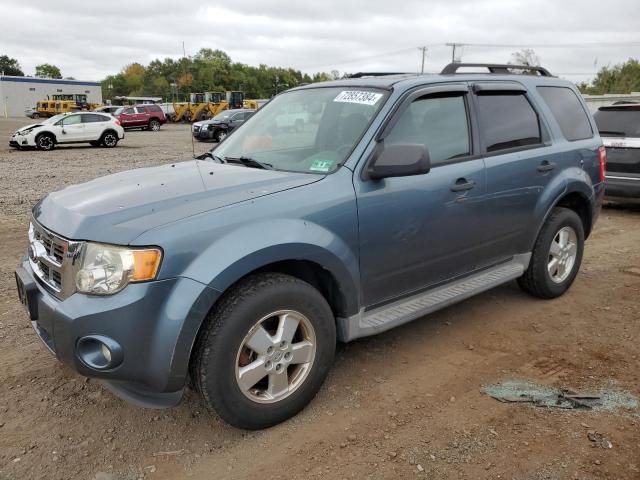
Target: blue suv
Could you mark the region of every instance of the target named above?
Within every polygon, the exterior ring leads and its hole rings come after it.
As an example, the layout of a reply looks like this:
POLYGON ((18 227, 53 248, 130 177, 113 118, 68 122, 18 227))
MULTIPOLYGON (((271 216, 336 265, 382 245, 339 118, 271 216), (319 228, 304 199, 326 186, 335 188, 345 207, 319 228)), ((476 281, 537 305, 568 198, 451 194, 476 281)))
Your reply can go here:
POLYGON ((278 95, 210 152, 195 160, 119 173, 51 193, 34 206, 29 231, 29 250, 16 271, 17 288, 37 335, 58 359, 85 376, 100 379, 112 392, 141 406, 167 407, 179 403, 188 384, 199 391, 208 408, 236 427, 251 429, 268 427, 295 415, 316 395, 332 365, 337 340, 345 342, 382 332, 514 279, 533 296, 551 300, 567 291, 579 271, 585 243, 600 211, 604 191, 605 151, 593 120, 574 85, 539 68, 484 64, 488 73, 460 73, 469 64, 451 64, 438 75, 358 74, 348 79, 308 85, 278 95), (300 129, 277 128, 289 111, 304 112, 306 120, 300 129))

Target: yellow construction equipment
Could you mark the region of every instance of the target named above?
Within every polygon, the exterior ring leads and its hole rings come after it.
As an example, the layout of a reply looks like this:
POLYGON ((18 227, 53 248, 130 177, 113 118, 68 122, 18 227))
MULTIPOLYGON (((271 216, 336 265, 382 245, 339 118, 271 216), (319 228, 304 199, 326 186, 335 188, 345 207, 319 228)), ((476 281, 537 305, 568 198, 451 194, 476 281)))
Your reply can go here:
POLYGON ((214 117, 219 113, 227 109, 250 108, 258 109, 258 102, 254 100, 245 100, 243 92, 237 91, 231 91, 226 93, 214 92, 194 93, 190 94, 189 102, 173 102, 174 113, 171 119, 175 122, 184 121, 189 122, 205 120, 214 117))
POLYGON ((36 106, 36 110, 39 116, 48 117, 62 113, 85 110, 89 111, 102 106, 101 104, 87 103, 87 95, 83 94, 56 94, 50 99, 37 102, 36 106))

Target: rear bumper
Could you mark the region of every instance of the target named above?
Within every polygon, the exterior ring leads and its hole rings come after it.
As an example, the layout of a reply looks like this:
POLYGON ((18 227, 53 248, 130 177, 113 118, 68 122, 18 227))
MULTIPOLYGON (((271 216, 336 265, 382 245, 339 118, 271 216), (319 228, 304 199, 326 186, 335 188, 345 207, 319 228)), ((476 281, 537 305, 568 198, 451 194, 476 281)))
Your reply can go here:
POLYGON ((617 174, 607 175, 605 187, 605 197, 608 199, 616 198, 629 199, 640 199, 640 177, 638 176, 634 177, 617 174))
POLYGON ((62 362, 84 376, 98 379, 117 395, 137 405, 160 408, 172 406, 180 401, 185 387, 191 349, 200 325, 218 296, 218 292, 196 281, 184 277, 129 285, 121 292, 112 296, 104 297, 75 294, 62 301, 52 296, 34 277, 27 259, 25 257, 16 271, 21 298, 29 307, 28 312, 33 328, 46 347, 62 362), (119 363, 106 369, 92 367, 84 361, 79 346, 86 337, 106 338, 119 348, 119 363))

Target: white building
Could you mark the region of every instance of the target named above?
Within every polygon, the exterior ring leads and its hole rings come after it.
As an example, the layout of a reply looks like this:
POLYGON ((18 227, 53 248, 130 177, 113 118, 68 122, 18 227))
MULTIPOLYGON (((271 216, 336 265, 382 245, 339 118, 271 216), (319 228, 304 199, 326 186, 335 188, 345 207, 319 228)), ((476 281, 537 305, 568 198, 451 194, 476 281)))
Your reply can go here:
POLYGON ((0 117, 17 117, 24 116, 26 109, 35 107, 37 101, 46 100, 47 96, 51 97, 56 94, 86 94, 88 103, 102 103, 101 83, 85 81, 12 76, 0 75, 0 117))

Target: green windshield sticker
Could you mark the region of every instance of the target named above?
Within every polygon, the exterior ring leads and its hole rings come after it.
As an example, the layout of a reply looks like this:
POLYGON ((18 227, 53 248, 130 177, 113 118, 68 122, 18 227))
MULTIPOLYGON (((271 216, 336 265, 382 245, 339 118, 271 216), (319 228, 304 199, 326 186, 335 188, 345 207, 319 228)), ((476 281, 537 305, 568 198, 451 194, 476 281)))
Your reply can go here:
POLYGON ((314 160, 312 164, 309 168, 310 171, 321 172, 328 172, 331 168, 334 162, 331 160, 314 160))

